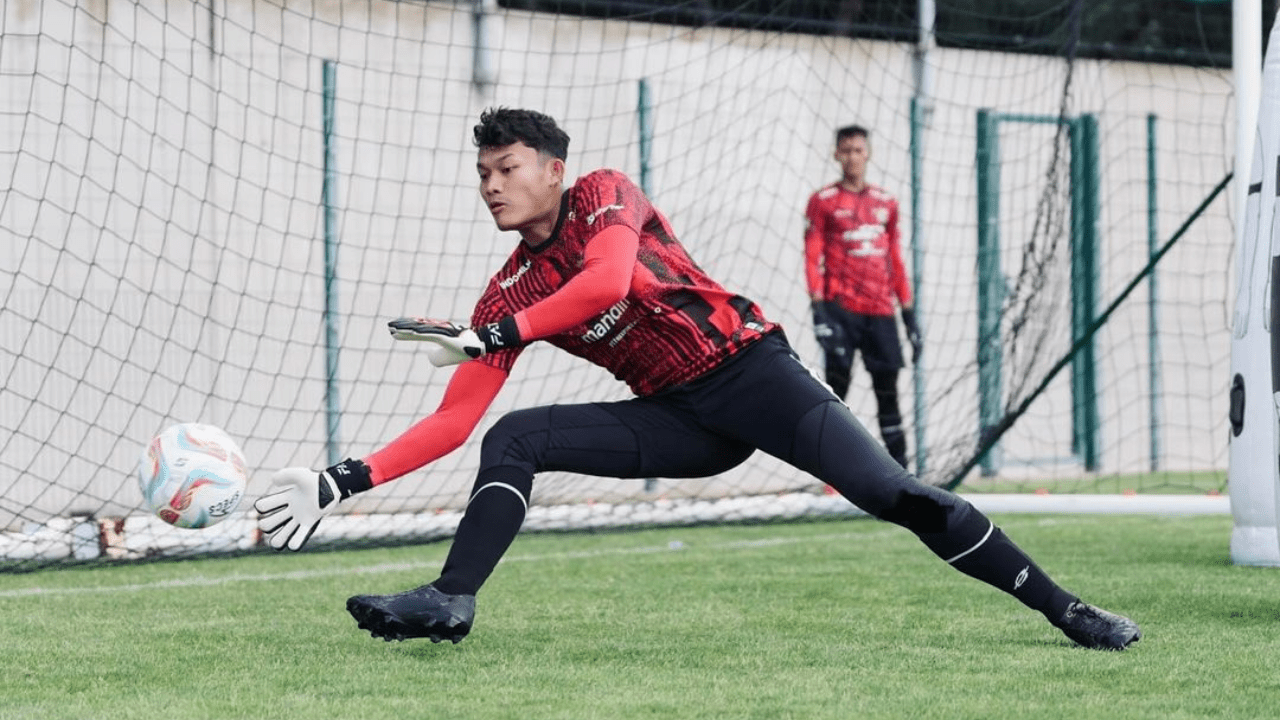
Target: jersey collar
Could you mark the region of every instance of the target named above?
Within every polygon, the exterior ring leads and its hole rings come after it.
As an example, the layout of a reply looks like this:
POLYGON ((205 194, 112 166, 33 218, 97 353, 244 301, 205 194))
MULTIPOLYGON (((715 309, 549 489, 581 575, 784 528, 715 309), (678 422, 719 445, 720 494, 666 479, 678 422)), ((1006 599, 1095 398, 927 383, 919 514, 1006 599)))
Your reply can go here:
POLYGON ((547 240, 536 246, 525 246, 529 251, 536 254, 544 251, 553 245, 558 238, 569 213, 570 205, 570 189, 566 189, 562 195, 557 222, 547 240))

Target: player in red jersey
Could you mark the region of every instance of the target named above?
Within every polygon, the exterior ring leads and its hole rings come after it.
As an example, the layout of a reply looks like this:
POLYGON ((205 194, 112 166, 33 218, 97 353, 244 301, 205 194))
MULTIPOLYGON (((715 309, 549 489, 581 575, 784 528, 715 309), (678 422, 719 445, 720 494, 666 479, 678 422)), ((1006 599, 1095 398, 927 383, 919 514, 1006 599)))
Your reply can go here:
POLYGON ((891 456, 906 468, 907 448, 898 401, 897 376, 904 363, 895 320, 895 298, 899 306, 915 361, 921 349, 920 334, 912 306, 912 295, 901 257, 898 201, 882 188, 868 183, 865 176, 870 153, 868 130, 854 124, 837 130, 834 156, 843 171, 841 180, 821 188, 810 197, 806 210, 805 255, 806 279, 813 311, 815 334, 824 354, 825 377, 832 390, 842 399, 847 396, 855 352, 861 350, 864 364, 871 377, 882 437, 891 456))
POLYGON ((494 424, 483 439, 479 474, 439 578, 426 585, 389 596, 355 595, 346 604, 359 627, 387 640, 420 637, 458 642, 472 629, 477 593, 521 528, 537 472, 566 471, 615 478, 703 477, 727 471, 760 449, 811 473, 878 518, 904 526, 953 567, 1011 594, 1046 617, 1076 642, 1090 647, 1122 649, 1141 635, 1134 622, 1083 603, 1053 582, 985 516, 960 497, 917 481, 882 450, 838 399, 800 364, 779 326, 765 319, 758 305, 717 285, 691 260, 666 221, 626 176, 608 169, 589 173, 564 190, 568 137, 549 117, 532 111, 501 108, 484 112, 474 130, 481 195, 500 230, 518 231, 522 240, 478 301, 469 325, 406 317, 389 323, 393 337, 423 341, 429 360, 437 366, 458 365, 437 411, 367 458, 346 460, 319 473, 306 468, 284 468, 272 478, 278 489, 256 501, 260 527, 274 548, 300 550, 323 517, 332 514, 342 500, 419 468, 462 444, 500 389, 525 345, 541 339, 608 369, 637 394, 625 401, 539 407, 511 412, 494 424))

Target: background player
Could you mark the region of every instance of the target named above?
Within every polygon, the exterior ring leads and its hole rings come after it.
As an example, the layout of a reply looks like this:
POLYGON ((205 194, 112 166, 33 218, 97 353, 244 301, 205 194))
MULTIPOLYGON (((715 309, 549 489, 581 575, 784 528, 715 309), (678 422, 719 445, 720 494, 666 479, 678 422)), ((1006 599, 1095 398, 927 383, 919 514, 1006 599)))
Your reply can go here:
POLYGON ((883 189, 866 181, 870 150, 868 130, 855 124, 837 130, 834 157, 842 169, 842 179, 818 190, 810 197, 806 211, 805 253, 806 280, 813 311, 815 334, 824 354, 825 377, 832 390, 842 399, 847 396, 855 352, 861 351, 864 364, 871 377, 881 435, 891 456, 905 468, 907 464, 906 440, 898 399, 897 376, 904 363, 894 318, 896 297, 915 361, 921 351, 921 338, 912 307, 912 293, 901 259, 898 200, 883 189))
POLYGON ((306 468, 281 469, 273 479, 279 490, 258 499, 259 525, 273 547, 300 550, 320 521, 345 499, 421 467, 461 445, 495 397, 525 345, 540 339, 605 368, 630 386, 637 397, 623 401, 539 407, 511 412, 496 422, 483 439, 478 477, 439 578, 426 585, 394 595, 351 597, 346 606, 361 628, 386 639, 461 640, 473 627, 475 596, 521 528, 537 472, 566 471, 613 478, 704 477, 727 471, 760 449, 811 473, 875 516, 906 527, 954 568, 1005 591, 1042 614, 1075 641, 1088 647, 1122 649, 1141 636, 1134 622, 1083 603, 1053 582, 983 514, 954 494, 917 482, 868 435, 844 404, 798 362, 780 327, 766 319, 757 304, 718 285, 690 259, 666 220, 628 178, 608 169, 589 173, 564 190, 568 137, 551 118, 536 112, 501 108, 484 112, 474 130, 481 194, 499 229, 517 231, 522 240, 478 300, 469 327, 408 317, 389 323, 396 338, 425 341, 429 360, 437 366, 458 364, 437 411, 364 460, 348 459, 319 473, 306 468))

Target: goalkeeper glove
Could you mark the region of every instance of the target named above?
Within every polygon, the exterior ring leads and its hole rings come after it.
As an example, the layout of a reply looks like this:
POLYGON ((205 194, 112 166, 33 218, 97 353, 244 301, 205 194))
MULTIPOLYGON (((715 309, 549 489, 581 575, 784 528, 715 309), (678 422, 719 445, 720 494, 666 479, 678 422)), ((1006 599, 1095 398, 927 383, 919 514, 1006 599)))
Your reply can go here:
POLYGON ((839 331, 839 327, 832 318, 826 301, 812 301, 811 306, 815 336, 819 344, 825 352, 833 353, 843 356, 844 352, 843 342, 843 333, 839 331))
POLYGON ((369 467, 359 460, 348 459, 319 473, 308 468, 285 468, 274 474, 272 481, 279 489, 258 499, 253 506, 261 514, 257 524, 260 530, 269 537, 269 543, 275 550, 289 549, 295 551, 301 550, 323 518, 334 513, 340 501, 371 488, 372 484, 369 467))
POLYGON ((521 340, 514 316, 506 316, 497 322, 484 325, 477 331, 448 321, 406 317, 393 320, 388 323, 390 333, 395 339, 402 340, 427 341, 431 343, 427 351, 429 361, 437 367, 459 364, 495 351, 520 345, 521 340))
POLYGON ((912 360, 913 364, 917 362, 922 350, 922 339, 913 309, 907 308, 901 309, 902 320, 906 331, 907 338, 912 348, 912 360))
POLYGON ((824 338, 829 337, 833 334, 833 332, 825 301, 812 301, 811 308, 815 334, 820 340, 824 338))

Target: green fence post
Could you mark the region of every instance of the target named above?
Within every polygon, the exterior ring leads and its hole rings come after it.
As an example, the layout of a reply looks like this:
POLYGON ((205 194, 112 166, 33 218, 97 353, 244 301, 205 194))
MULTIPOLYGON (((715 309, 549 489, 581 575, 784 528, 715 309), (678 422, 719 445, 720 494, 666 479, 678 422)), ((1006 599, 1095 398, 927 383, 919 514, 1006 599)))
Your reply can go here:
MULTIPOLYGON (((987 436, 1000 421, 1002 386, 1002 352, 1000 334, 1000 312, 1004 289, 1000 258, 999 209, 999 149, 996 117, 986 108, 977 112, 976 146, 977 242, 977 261, 978 338, 977 351, 979 395, 979 447, 983 445, 987 436)), ((985 477, 996 474, 998 447, 992 444, 980 457, 981 471, 985 477)))
POLYGON ((340 412, 338 370, 339 359, 337 277, 338 224, 336 205, 337 185, 335 119, 336 65, 332 60, 323 60, 322 65, 323 180, 322 189, 322 206, 324 226, 324 286, 325 290, 324 317, 326 360, 326 441, 328 461, 331 465, 340 462, 340 412))
MULTIPOLYGON (((928 330, 923 319, 922 295, 924 267, 924 228, 922 207, 923 201, 923 111, 918 98, 913 97, 910 102, 911 129, 910 142, 911 186, 911 201, 912 207, 911 228, 912 282, 917 320, 922 336, 928 330)), ((923 476, 927 469, 927 406, 925 401, 926 383, 926 371, 924 361, 927 356, 923 354, 914 360, 912 374, 914 408, 915 470, 918 476, 923 476)))
MULTIPOLYGON (((1099 187, 1097 121, 1094 115, 1084 115, 1068 122, 1071 151, 1070 167, 1071 181, 1071 233, 1072 343, 1083 337, 1095 319, 1098 293, 1098 191, 1099 187)), ((1071 377, 1072 401, 1072 450, 1082 461, 1087 471, 1096 471, 1100 464, 1100 420, 1097 391, 1096 339, 1090 338, 1072 360, 1071 377)))
MULTIPOLYGON (((1161 429, 1160 400, 1162 392, 1162 377, 1160 365, 1158 275, 1153 267, 1148 280, 1148 343, 1149 389, 1150 461, 1150 471, 1158 470, 1161 451, 1160 435, 1161 429)), ((1158 247, 1157 183, 1156 132, 1156 114, 1148 114, 1147 119, 1147 142, 1148 252, 1149 258, 1154 256, 1158 247)))
POLYGON ((639 130, 639 186, 646 196, 651 196, 651 159, 653 132, 652 123, 652 113, 649 86, 647 79, 642 78, 638 80, 638 104, 637 111, 639 130))

